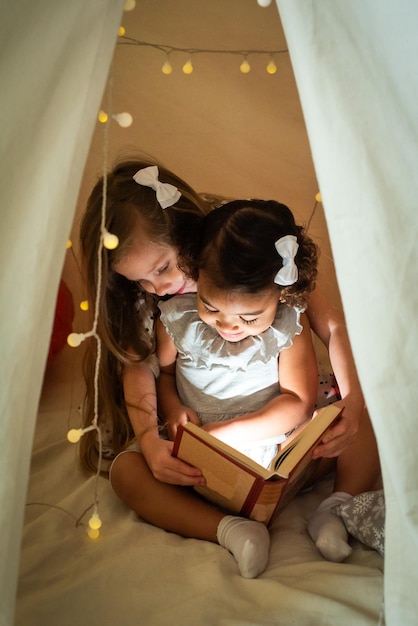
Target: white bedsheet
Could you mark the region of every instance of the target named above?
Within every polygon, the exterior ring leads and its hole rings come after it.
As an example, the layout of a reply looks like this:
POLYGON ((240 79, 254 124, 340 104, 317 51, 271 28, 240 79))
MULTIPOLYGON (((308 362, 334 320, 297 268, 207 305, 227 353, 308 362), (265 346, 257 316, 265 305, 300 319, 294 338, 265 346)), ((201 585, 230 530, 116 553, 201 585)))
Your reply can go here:
POLYGON ((272 525, 270 562, 265 572, 257 579, 247 580, 239 575, 234 558, 222 547, 208 542, 184 538, 161 530, 141 521, 115 497, 106 478, 98 480, 99 513, 103 523, 99 540, 90 540, 85 528, 92 511, 85 514, 78 526, 75 522, 94 501, 96 477, 84 475, 79 466, 75 447, 66 440, 67 429, 79 426, 80 419, 77 408, 81 402, 83 387, 76 352, 66 348, 46 374, 35 436, 23 537, 16 611, 16 626, 155 625, 177 624, 182 626, 211 625, 324 625, 351 624, 369 626, 378 624, 383 592, 383 557, 353 539, 353 553, 344 564, 329 563, 321 557, 306 532, 306 520, 324 496, 330 492, 332 479, 324 480, 311 491, 297 497, 272 525))

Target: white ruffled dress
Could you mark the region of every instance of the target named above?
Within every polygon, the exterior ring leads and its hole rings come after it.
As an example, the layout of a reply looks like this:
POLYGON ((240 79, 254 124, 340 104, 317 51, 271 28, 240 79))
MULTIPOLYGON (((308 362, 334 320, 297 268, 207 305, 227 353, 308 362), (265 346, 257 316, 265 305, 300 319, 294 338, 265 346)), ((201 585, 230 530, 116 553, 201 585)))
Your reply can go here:
MULTIPOLYGON (((214 328, 202 322, 197 312, 196 294, 184 294, 158 304, 161 312, 161 320, 174 342, 178 352, 176 367, 176 384, 182 403, 196 411, 202 423, 225 420, 259 409, 279 393, 278 364, 279 353, 292 345, 294 335, 301 334, 300 310, 284 305, 279 305, 273 324, 261 335, 248 337, 236 343, 224 340, 214 328)), ((267 468, 277 451, 277 445, 286 439, 286 433, 271 440, 260 442, 240 450, 267 468)))

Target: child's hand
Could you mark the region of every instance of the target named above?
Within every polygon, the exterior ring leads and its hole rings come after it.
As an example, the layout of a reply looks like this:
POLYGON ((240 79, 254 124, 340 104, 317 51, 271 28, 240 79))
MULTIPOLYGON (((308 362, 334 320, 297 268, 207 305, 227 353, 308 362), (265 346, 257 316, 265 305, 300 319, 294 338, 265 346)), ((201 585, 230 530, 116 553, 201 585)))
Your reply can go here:
POLYGON ((200 426, 200 421, 195 411, 189 407, 183 405, 179 405, 176 409, 171 412, 167 417, 167 430, 170 441, 171 439, 173 442, 176 436, 178 427, 181 423, 183 425, 189 422, 191 422, 199 426, 200 426))
POLYGON ((341 400, 333 404, 340 408, 344 408, 341 417, 336 425, 326 431, 321 442, 315 449, 313 453, 314 458, 324 457, 327 458, 337 457, 345 448, 355 440, 358 432, 361 415, 358 410, 354 410, 346 400, 341 400))
POLYGON ((172 456, 173 443, 171 442, 150 436, 151 437, 144 437, 141 443, 141 450, 148 466, 154 477, 159 481, 170 484, 186 486, 205 485, 205 480, 200 470, 191 466, 183 461, 172 456))

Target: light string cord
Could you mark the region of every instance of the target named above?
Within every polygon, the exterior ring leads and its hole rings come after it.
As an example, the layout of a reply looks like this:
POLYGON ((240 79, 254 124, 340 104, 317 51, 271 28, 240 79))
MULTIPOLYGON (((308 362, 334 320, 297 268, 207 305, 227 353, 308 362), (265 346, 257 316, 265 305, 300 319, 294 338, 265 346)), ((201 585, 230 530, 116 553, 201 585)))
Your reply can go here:
POLYGON ((246 49, 234 49, 236 50, 226 49, 221 50, 215 49, 191 48, 182 48, 164 44, 145 42, 125 35, 121 37, 117 44, 120 45, 129 45, 149 47, 160 50, 166 54, 170 54, 174 52, 180 52, 194 55, 199 53, 214 54, 230 54, 243 56, 248 55, 267 55, 289 53, 287 48, 272 50, 246 49))
POLYGON ((312 221, 315 215, 317 207, 318 207, 318 202, 319 201, 315 200, 315 203, 307 222, 306 226, 305 227, 305 231, 308 232, 312 221))
MULTIPOLYGON (((106 226, 107 195, 108 177, 109 125, 105 124, 104 129, 102 152, 102 196, 100 222, 100 232, 97 250, 97 285, 95 297, 95 303, 92 329, 85 333, 71 333, 66 340, 70 346, 76 347, 88 337, 94 337, 96 341, 96 355, 93 380, 93 417, 91 425, 80 429, 71 429, 67 435, 68 440, 74 443, 78 442, 81 436, 91 431, 95 430, 97 434, 98 450, 98 459, 94 485, 94 509, 93 514, 89 521, 89 536, 94 539, 98 537, 100 528, 102 523, 98 514, 98 508, 99 500, 98 496, 99 486, 99 481, 102 472, 103 450, 103 441, 102 434, 99 424, 99 381, 102 353, 102 341, 97 331, 99 319, 100 305, 103 288, 103 266, 104 248, 112 249, 118 245, 118 238, 107 231, 106 226)), ((109 112, 112 110, 112 95, 113 79, 110 74, 108 81, 107 96, 109 112)))
MULTIPOLYGON (((99 416, 99 379, 102 351, 102 345, 100 337, 97 332, 99 314, 100 300, 102 291, 103 275, 103 257, 104 247, 103 243, 106 230, 105 225, 106 219, 107 197, 107 176, 108 160, 109 138, 109 125, 105 124, 104 129, 102 156, 103 169, 102 182, 102 196, 100 234, 100 240, 97 253, 97 288, 96 293, 94 318, 92 331, 96 340, 97 346, 97 350, 93 386, 94 384, 94 403, 93 426, 97 432, 99 449, 98 452, 98 460, 95 478, 94 503, 94 515, 97 514, 98 502, 98 486, 101 473, 103 446, 101 430, 98 424, 99 416)), ((113 79, 111 74, 108 83, 108 91, 107 98, 108 110, 112 112, 112 93, 113 79)))
POLYGON ((76 528, 81 526, 85 527, 88 525, 82 521, 83 517, 85 516, 87 512, 93 508, 94 504, 89 505, 78 517, 68 510, 58 505, 36 501, 26 503, 26 507, 30 507, 37 506, 51 508, 59 511, 71 517, 75 522, 75 526, 76 528))

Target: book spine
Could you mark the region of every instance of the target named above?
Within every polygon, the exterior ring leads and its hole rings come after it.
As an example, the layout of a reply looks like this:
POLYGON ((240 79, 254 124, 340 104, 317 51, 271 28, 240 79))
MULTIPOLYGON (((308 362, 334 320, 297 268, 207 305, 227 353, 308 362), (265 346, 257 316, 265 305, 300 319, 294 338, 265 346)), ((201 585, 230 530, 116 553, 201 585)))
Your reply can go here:
POLYGON ((258 477, 257 477, 254 482, 244 502, 240 511, 240 515, 250 518, 253 510, 263 490, 264 480, 258 477))
POLYGON ((266 481, 260 480, 257 486, 257 496, 250 493, 242 509, 242 514, 249 518, 263 523, 267 525, 269 524, 286 488, 288 480, 276 479, 266 481), (252 494, 253 498, 249 499, 252 494))
POLYGON ((171 456, 176 457, 178 456, 178 451, 180 446, 181 438, 182 435, 184 430, 183 426, 181 424, 178 426, 178 430, 177 435, 175 439, 172 451, 171 456))

